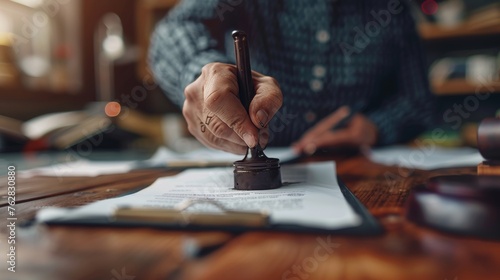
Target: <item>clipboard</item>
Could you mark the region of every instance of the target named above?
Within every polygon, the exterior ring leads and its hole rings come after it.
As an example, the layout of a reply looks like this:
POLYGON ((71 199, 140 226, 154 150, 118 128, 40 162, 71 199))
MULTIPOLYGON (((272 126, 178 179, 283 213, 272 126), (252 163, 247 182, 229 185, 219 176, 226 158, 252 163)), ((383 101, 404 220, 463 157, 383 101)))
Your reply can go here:
POLYGON ((338 183, 342 193, 354 212, 360 217, 361 223, 357 226, 334 229, 328 229, 304 226, 293 224, 271 224, 268 213, 262 212, 250 212, 232 211, 224 209, 220 204, 210 202, 224 212, 220 214, 184 212, 186 209, 201 201, 191 201, 177 209, 172 209, 120 208, 116 210, 113 218, 104 217, 100 218, 84 218, 76 220, 52 221, 45 222, 45 224, 50 225, 87 226, 99 226, 128 228, 133 227, 149 227, 168 230, 207 231, 224 231, 234 233, 241 233, 251 231, 276 231, 292 233, 304 233, 329 234, 351 236, 376 236, 384 233, 384 229, 357 198, 352 193, 342 181, 341 179, 337 177, 338 183))

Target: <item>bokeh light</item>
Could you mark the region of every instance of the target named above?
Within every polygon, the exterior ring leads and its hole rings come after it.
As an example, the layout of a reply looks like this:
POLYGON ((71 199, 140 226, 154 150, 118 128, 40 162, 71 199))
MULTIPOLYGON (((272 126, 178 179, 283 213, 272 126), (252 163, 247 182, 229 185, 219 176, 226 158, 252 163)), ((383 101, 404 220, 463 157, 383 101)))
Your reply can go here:
POLYGON ((421 5, 421 9, 424 14, 429 15, 433 15, 437 12, 439 7, 438 3, 434 0, 425 0, 421 5))
POLYGON ((109 117, 115 117, 119 115, 121 111, 121 105, 117 102, 108 102, 105 107, 105 114, 109 117))

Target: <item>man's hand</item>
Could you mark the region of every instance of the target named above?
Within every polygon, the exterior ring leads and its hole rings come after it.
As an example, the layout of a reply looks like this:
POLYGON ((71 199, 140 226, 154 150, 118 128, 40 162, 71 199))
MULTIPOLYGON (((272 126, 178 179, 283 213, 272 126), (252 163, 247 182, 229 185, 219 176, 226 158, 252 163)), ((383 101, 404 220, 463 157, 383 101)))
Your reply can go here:
POLYGON ((198 79, 185 88, 186 99, 183 108, 183 114, 187 122, 190 133, 206 146, 217 149, 237 154, 246 154, 247 147, 255 147, 259 138, 259 129, 265 127, 282 105, 283 99, 279 86, 275 79, 256 72, 252 72, 256 94, 250 105, 249 111, 250 117, 241 103, 238 96, 239 91, 235 66, 221 63, 210 63, 203 67, 202 72, 198 79))
POLYGON ((344 106, 339 109, 321 121, 315 126, 305 133, 301 139, 292 146, 297 154, 313 154, 318 148, 345 147, 354 147, 371 146, 375 144, 377 139, 377 128, 375 124, 361 114, 354 115, 345 128, 343 128, 333 131, 332 128, 349 114, 350 108, 344 106))

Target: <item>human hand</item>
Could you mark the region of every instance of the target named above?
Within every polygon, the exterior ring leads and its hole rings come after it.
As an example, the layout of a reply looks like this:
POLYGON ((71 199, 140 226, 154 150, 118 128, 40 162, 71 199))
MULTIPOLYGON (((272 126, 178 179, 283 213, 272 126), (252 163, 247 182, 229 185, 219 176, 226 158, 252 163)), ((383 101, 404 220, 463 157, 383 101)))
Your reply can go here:
POLYGON ((237 154, 245 154, 248 147, 255 147, 259 140, 259 128, 266 128, 269 122, 282 105, 283 99, 281 91, 277 82, 274 78, 268 77, 254 71, 252 73, 255 91, 255 96, 251 103, 247 114, 238 96, 239 89, 236 73, 236 66, 222 63, 210 63, 203 67, 201 75, 192 83, 185 88, 186 99, 183 108, 183 114, 186 120, 190 133, 206 146, 217 149, 237 154))
POLYGON ((350 113, 350 108, 346 106, 343 106, 333 113, 321 121, 304 134, 300 140, 293 144, 294 151, 298 154, 306 154, 310 155, 320 148, 345 147, 354 147, 371 146, 375 144, 377 139, 377 129, 376 125, 362 114, 355 114, 345 127, 337 130, 332 130, 332 128, 350 113))

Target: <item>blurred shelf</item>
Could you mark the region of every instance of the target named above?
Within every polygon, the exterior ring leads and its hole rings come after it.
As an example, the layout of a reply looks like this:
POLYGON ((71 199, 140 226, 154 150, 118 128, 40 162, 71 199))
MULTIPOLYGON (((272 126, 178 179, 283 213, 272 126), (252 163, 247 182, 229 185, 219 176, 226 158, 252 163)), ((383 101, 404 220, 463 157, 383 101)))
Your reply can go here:
POLYGON ((140 52, 140 59, 137 68, 138 75, 141 80, 152 78, 147 61, 148 52, 151 35, 157 22, 168 13, 168 11, 174 7, 180 0, 138 0, 136 6, 136 16, 137 20, 136 27, 136 35, 137 35, 140 52))
POLYGON ((487 93, 500 93, 500 81, 496 81, 488 84, 472 84, 465 80, 452 80, 442 83, 432 83, 431 86, 433 92, 437 95, 462 95, 466 94, 487 93))
POLYGON ((423 23, 419 25, 419 32, 423 40, 435 40, 448 39, 461 38, 483 36, 493 36, 497 35, 500 36, 500 19, 496 19, 493 21, 491 21, 487 24, 481 26, 477 24, 464 23, 455 27, 445 27, 435 24, 423 23))
POLYGON ((67 93, 57 93, 41 90, 30 90, 18 87, 14 87, 0 86, 0 115, 22 120, 26 120, 46 113, 66 111, 78 110, 84 107, 88 102, 92 101, 92 96, 84 93, 75 94, 67 93))

